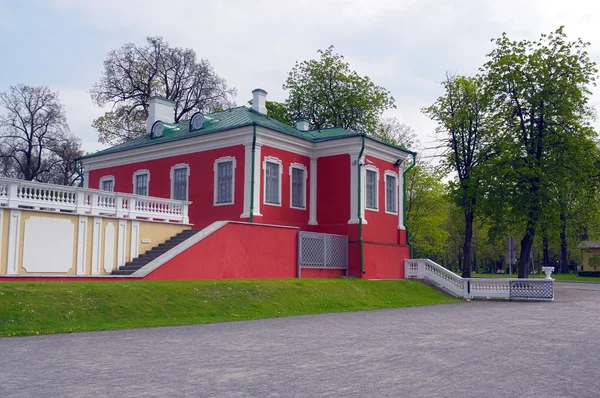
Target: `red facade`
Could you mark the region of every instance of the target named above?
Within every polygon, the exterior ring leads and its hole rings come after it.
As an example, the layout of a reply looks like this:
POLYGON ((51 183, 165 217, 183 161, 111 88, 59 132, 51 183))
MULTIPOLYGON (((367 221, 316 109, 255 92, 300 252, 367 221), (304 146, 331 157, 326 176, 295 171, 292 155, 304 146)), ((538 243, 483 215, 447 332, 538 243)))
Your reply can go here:
MULTIPOLYGON (((279 133, 261 129, 254 153, 254 182, 251 177, 252 128, 234 130, 240 137, 236 144, 228 131, 221 131, 207 138, 202 137, 176 148, 165 143, 165 151, 137 149, 96 157, 88 167, 87 183, 90 188, 101 188, 101 179, 113 177, 115 191, 134 193, 134 173, 144 170, 149 174, 148 195, 172 198, 172 167, 184 165, 189 169, 188 193, 190 222, 196 228, 204 228, 216 221, 226 220, 248 222, 253 203, 253 223, 280 226, 292 226, 298 229, 253 229, 239 224, 206 239, 152 273, 150 278, 254 278, 297 277, 297 230, 347 235, 349 239, 349 272, 351 276, 375 279, 402 278, 404 274, 404 259, 410 258, 402 219, 402 171, 397 162, 408 159, 406 153, 369 140, 362 158, 357 159, 362 145, 359 137, 327 142, 321 153, 317 142, 312 148, 290 137, 290 144, 271 136, 279 133), (234 159, 233 204, 215 204, 216 162, 223 158, 234 159), (365 208, 365 169, 377 172, 377 209, 358 209, 358 168, 361 172, 361 206, 365 208), (280 164, 279 204, 266 203, 265 161, 280 164), (291 166, 304 170, 304 208, 292 207, 291 166), (395 187, 396 211, 386 211, 386 175, 395 176, 399 187, 395 187), (361 272, 358 212, 362 213, 363 268, 365 272, 361 272), (218 133, 227 141, 221 146, 215 144, 218 133), (212 145, 206 149, 202 146, 203 139, 212 145)), ((343 275, 341 270, 304 269, 304 277, 333 277, 343 275)))

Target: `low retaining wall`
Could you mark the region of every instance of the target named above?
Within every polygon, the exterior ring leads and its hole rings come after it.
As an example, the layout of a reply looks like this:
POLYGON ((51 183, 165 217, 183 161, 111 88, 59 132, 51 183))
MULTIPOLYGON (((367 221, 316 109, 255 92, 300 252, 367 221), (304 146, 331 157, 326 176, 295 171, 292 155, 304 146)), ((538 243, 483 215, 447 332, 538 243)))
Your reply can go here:
POLYGON ((0 276, 28 275, 51 276, 98 276, 110 274, 114 269, 184 230, 191 228, 191 225, 103 216, 88 216, 62 212, 21 209, 0 208, 0 276))
POLYGON ((233 222, 228 222, 201 240, 158 267, 143 278, 146 279, 178 280, 185 279, 221 279, 244 278, 296 278, 298 257, 297 244, 298 228, 233 222))

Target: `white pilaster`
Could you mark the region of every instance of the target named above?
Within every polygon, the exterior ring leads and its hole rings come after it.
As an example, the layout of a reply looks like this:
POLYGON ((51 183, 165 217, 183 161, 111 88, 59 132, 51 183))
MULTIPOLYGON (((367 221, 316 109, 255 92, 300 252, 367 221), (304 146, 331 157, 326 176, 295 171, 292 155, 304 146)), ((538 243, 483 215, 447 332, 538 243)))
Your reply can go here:
POLYGON ((85 275, 85 262, 86 256, 88 221, 88 217, 80 215, 78 219, 77 245, 77 253, 76 262, 77 260, 76 271, 77 275, 85 275))
MULTIPOLYGON (((252 144, 250 143, 245 145, 244 177, 244 202, 243 213, 240 218, 250 218, 250 202, 252 187, 252 144)), ((261 216, 260 210, 261 170, 261 145, 256 142, 254 157, 254 190, 253 215, 257 216, 261 216)))
MULTIPOLYGON (((83 182, 83 187, 85 188, 89 188, 89 181, 90 175, 89 171, 85 171, 83 174, 84 181, 83 182)), ((99 188, 101 188, 100 186, 99 188)))
POLYGON ((20 245, 20 234, 21 212, 20 210, 10 210, 9 217, 8 245, 7 270, 7 275, 14 275, 18 274, 18 256, 20 245))
POLYGON ((405 228, 403 223, 404 205, 404 183, 403 168, 401 165, 398 169, 398 218, 399 216, 398 225, 398 229, 404 230, 405 228))
POLYGON ((103 268, 106 274, 111 273, 114 268, 115 258, 115 229, 112 223, 108 223, 104 229, 104 239, 103 268))
POLYGON ((350 154, 350 204, 351 202, 350 211, 350 218, 347 224, 357 224, 359 221, 357 213, 358 213, 358 169, 361 168, 361 205, 360 212, 363 224, 367 224, 367 220, 365 218, 365 199, 364 190, 364 167, 360 166, 360 162, 364 162, 364 158, 359 160, 357 152, 353 154, 350 154))
POLYGON ((125 257, 126 237, 126 233, 127 229, 125 220, 120 219, 119 221, 117 235, 117 267, 123 266, 125 263, 125 257))
POLYGON ((100 259, 101 237, 102 231, 101 227, 102 223, 102 217, 93 217, 92 236, 92 245, 91 268, 91 275, 100 275, 100 259))
POLYGON ((139 254, 139 245, 140 241, 139 234, 139 221, 132 221, 131 224, 131 233, 130 252, 130 256, 131 260, 135 259, 139 254))
POLYGON ((308 225, 318 225, 317 218, 317 158, 310 158, 310 189, 309 220, 308 225))

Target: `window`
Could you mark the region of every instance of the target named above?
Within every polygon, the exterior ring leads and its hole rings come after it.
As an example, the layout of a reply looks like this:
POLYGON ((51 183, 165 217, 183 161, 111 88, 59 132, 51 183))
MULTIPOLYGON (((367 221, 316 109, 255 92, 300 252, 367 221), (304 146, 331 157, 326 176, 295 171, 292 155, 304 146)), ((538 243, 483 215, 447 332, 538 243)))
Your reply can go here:
POLYGON ((149 188, 150 174, 148 170, 139 170, 134 173, 133 179, 134 187, 134 194, 138 195, 147 196, 149 195, 149 188))
POLYGON ((234 199, 235 187, 234 180, 236 161, 234 157, 224 157, 216 160, 214 167, 214 205, 229 205, 234 203, 234 199))
POLYGON ((397 214, 398 210, 398 199, 397 195, 398 193, 397 184, 398 178, 396 174, 390 171, 385 171, 385 198, 386 206, 385 210, 387 214, 388 213, 397 214))
POLYGON ((264 203, 267 204, 279 206, 281 205, 281 180, 280 176, 282 173, 282 165, 279 159, 270 157, 266 157, 263 164, 265 184, 264 191, 264 203))
POLYGON ((171 198, 176 200, 187 201, 188 199, 189 175, 189 165, 185 164, 179 164, 171 167, 171 198))
POLYGON ((366 195, 365 208, 367 209, 374 210, 378 210, 378 188, 377 190, 378 171, 375 169, 366 169, 366 178, 365 191, 366 195))
POLYGON ((306 183, 307 173, 306 166, 297 163, 293 163, 290 167, 290 199, 291 201, 290 206, 293 208, 302 209, 306 209, 306 183))
POLYGON ((113 192, 114 192, 114 180, 115 182, 114 176, 105 176, 100 179, 100 189, 104 191, 113 192))

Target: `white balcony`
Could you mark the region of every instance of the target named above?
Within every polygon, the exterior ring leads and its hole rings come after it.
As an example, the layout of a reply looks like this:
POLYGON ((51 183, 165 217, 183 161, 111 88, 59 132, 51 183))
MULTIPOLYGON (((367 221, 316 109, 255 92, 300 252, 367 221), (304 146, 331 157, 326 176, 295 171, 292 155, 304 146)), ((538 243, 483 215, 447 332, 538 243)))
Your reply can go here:
POLYGON ((116 217, 189 224, 188 209, 190 202, 122 193, 110 192, 93 189, 47 184, 14 179, 0 178, 0 207, 15 209, 26 209, 63 212, 83 215, 116 217))

